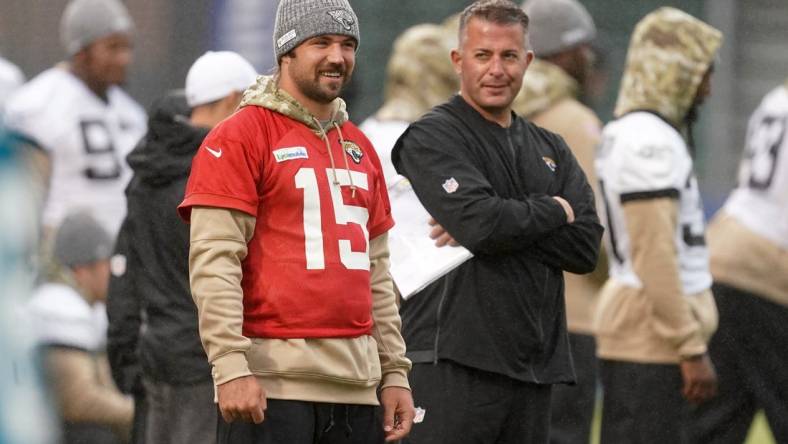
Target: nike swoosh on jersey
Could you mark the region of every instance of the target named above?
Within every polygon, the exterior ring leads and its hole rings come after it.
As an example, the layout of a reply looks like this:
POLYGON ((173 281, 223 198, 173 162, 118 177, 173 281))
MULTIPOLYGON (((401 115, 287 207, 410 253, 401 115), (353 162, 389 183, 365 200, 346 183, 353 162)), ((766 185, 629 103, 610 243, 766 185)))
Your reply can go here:
POLYGON ((219 149, 218 151, 206 146, 206 150, 215 157, 219 159, 222 155, 222 149, 219 149))

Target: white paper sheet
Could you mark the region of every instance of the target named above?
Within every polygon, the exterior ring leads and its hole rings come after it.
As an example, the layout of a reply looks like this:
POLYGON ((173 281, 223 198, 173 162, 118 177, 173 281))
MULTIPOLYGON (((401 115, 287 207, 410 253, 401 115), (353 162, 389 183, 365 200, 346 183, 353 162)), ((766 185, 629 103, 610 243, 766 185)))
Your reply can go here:
POLYGON ((389 244, 391 255, 391 274, 403 298, 407 299, 414 294, 472 257, 472 253, 463 247, 436 247, 429 235, 431 228, 429 224, 430 215, 421 204, 407 179, 400 176, 388 189, 392 207, 392 211, 396 224, 389 233, 389 244))

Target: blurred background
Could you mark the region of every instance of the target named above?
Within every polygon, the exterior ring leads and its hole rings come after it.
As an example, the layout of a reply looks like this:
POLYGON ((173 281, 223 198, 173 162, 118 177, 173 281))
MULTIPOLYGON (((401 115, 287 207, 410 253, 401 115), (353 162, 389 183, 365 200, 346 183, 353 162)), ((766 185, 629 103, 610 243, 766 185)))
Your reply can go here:
MULTIPOLYGON (((788 0, 580 0, 594 17, 597 27, 598 70, 595 89, 586 100, 605 122, 611 119, 631 31, 638 20, 660 6, 676 6, 722 30, 725 38, 715 69, 712 96, 701 111, 701 119, 696 128, 697 150, 696 163, 708 216, 716 211, 734 185, 748 118, 764 94, 788 78, 788 0)), ((136 23, 135 58, 126 88, 146 108, 169 89, 182 88, 187 70, 195 59, 207 50, 235 50, 252 62, 260 73, 267 73, 274 65, 272 54, 272 34, 277 0, 124 0, 136 23)), ((406 28, 419 23, 439 23, 468 5, 471 0, 350 0, 359 18, 361 29, 361 43, 353 82, 345 95, 354 122, 361 122, 382 104, 385 68, 394 39, 406 28)), ((0 54, 20 67, 28 79, 62 60, 65 56, 59 41, 59 19, 68 0, 0 0, 0 54)), ((763 419, 759 417, 748 443, 773 443, 763 419)), ((15 398, 0 407, 20 406, 15 398)), ((0 381, 12 380, 16 377, 0 373, 0 381)), ((0 283, 7 277, 0 261, 0 283)), ((25 395, 27 402, 37 401, 31 396, 25 395)), ((8 179, 10 168, 0 179, 8 179)), ((24 226, 15 221, 11 226, 24 226)))
MULTIPOLYGON (((600 72, 596 94, 588 102, 606 122, 610 119, 624 62, 629 37, 634 25, 643 15, 660 6, 669 5, 680 8, 710 23, 724 32, 725 40, 715 71, 713 95, 702 111, 696 134, 698 142, 697 164, 708 213, 715 211, 735 182, 735 169, 741 151, 747 119, 762 96, 788 76, 788 0, 582 0, 595 19, 600 33, 596 45, 600 53, 600 72)), ((206 50, 233 49, 244 55, 264 74, 274 65, 271 38, 277 0, 125 0, 136 23, 135 58, 127 89, 145 107, 168 89, 182 87, 187 69, 194 60, 206 50)), ((382 98, 385 67, 394 38, 409 26, 424 22, 440 22, 469 4, 470 0, 350 0, 360 19, 362 38, 354 80, 347 94, 352 120, 360 122, 380 106, 382 98)), ((28 79, 64 58, 58 36, 58 22, 67 0, 0 0, 0 54, 20 66, 28 79)))

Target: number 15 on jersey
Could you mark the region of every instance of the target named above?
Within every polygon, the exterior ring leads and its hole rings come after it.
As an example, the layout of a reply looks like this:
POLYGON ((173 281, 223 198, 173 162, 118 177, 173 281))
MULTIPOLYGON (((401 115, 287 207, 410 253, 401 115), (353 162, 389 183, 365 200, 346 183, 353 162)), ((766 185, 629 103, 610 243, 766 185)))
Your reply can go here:
POLYGON ((314 168, 300 168, 295 177, 295 187, 303 190, 304 204, 303 224, 304 228, 306 263, 306 269, 317 270, 325 269, 325 252, 322 225, 321 205, 332 204, 336 225, 357 224, 364 234, 365 247, 363 252, 352 252, 350 239, 338 239, 338 248, 341 263, 347 268, 353 270, 369 270, 370 266, 368 253, 369 243, 369 234, 367 228, 369 213, 367 208, 345 204, 341 192, 341 186, 351 186, 351 175, 353 185, 364 190, 368 190, 368 179, 367 174, 361 172, 327 168, 321 172, 316 172, 314 168), (331 198, 329 202, 321 202, 318 184, 318 178, 328 181, 331 198), (334 182, 335 173, 338 184, 334 182))

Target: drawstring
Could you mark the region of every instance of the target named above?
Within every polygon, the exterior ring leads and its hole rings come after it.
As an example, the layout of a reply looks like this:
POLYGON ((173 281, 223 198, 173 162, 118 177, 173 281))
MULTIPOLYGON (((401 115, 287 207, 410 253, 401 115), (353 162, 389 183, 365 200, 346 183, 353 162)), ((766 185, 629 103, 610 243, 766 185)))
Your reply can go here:
POLYGON ((324 428, 322 433, 327 433, 331 430, 332 430, 335 424, 334 417, 334 405, 331 405, 330 412, 329 421, 329 425, 324 428))
POLYGON ((340 142, 340 146, 342 147, 343 153, 342 157, 343 157, 346 169, 349 177, 351 190, 351 197, 354 198, 355 196, 356 188, 353 182, 352 175, 350 171, 349 165, 346 153, 344 153, 344 148, 345 142, 340 128, 338 124, 334 121, 332 121, 333 125, 337 130, 340 142))
MULTIPOLYGON (((338 182, 334 159, 330 145, 330 143, 325 131, 322 126, 319 120, 313 116, 312 117, 320 131, 322 138, 326 145, 330 160, 333 176, 333 181, 334 185, 340 185, 339 180, 338 182)), ((333 409, 332 414, 333 416, 333 409)))
MULTIPOLYGON (((338 405, 332 404, 329 411, 329 423, 322 431, 323 434, 327 433, 333 429, 336 424, 334 417, 334 408, 338 405)), ((352 436, 353 430, 351 426, 349 421, 350 411, 350 405, 345 405, 345 433, 348 438, 352 436)))
MULTIPOLYGON (((325 143, 329 155, 333 176, 333 181, 334 185, 340 185, 337 176, 335 162, 329 140, 325 131, 319 120, 313 116, 312 117, 320 131, 321 136, 325 143)), ((346 154, 344 152, 344 146, 345 142, 339 125, 334 121, 332 121, 333 126, 337 130, 340 142, 340 146, 343 152, 342 157, 344 161, 347 173, 349 178, 351 190, 351 197, 355 199, 356 188, 352 176, 346 154)))
POLYGON ((353 430, 349 422, 350 411, 350 407, 349 405, 345 405, 345 411, 346 409, 345 416, 346 435, 349 439, 350 438, 353 432, 353 430))

